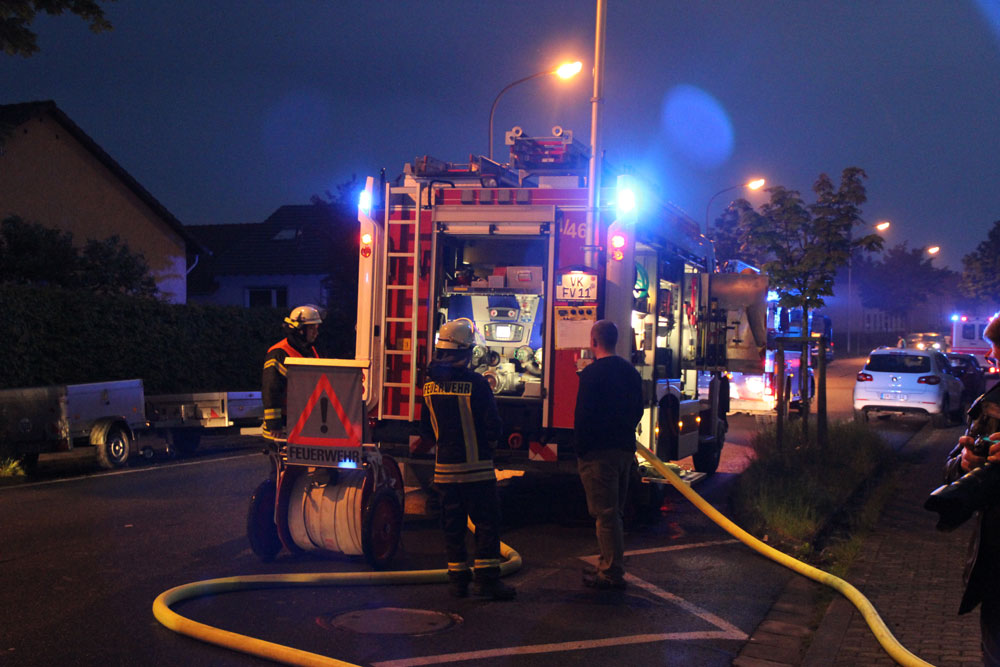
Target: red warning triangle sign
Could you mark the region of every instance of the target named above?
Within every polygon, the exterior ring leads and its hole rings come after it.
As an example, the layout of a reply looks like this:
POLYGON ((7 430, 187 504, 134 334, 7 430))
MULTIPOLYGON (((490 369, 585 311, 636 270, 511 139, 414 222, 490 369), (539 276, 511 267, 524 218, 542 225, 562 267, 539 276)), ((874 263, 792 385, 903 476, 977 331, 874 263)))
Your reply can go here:
POLYGON ((288 443, 293 444, 347 447, 361 447, 362 433, 361 424, 352 424, 342 404, 336 395, 330 382, 326 375, 320 375, 320 378, 306 403, 297 422, 288 435, 288 443), (343 430, 343 435, 325 432, 321 435, 301 435, 304 429, 317 405, 321 405, 321 400, 325 395, 343 430))

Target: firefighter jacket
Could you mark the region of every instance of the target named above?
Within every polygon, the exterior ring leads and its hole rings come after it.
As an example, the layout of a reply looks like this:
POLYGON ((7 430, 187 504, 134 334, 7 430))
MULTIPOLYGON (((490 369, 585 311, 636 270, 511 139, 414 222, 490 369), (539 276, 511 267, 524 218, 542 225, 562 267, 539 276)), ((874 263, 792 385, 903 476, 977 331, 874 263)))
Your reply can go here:
POLYGON ((284 362, 287 357, 319 357, 314 347, 296 341, 292 338, 286 338, 269 348, 263 365, 262 382, 262 398, 264 413, 263 437, 271 439, 285 426, 287 405, 287 372, 284 362))
POLYGON ((484 377, 466 367, 436 361, 428 367, 428 380, 423 386, 423 398, 426 408, 422 411, 421 426, 421 437, 435 440, 437 447, 434 483, 462 483, 495 480, 493 461, 494 444, 502 434, 502 424, 492 391, 484 377))
MULTIPOLYGON (((985 598, 1000 596, 1000 505, 995 504, 980 509, 977 513, 975 529, 971 535, 963 579, 965 583, 965 589, 960 605, 959 614, 970 612, 985 598)), ((970 425, 965 434, 974 437, 987 436, 1000 431, 1000 384, 997 384, 977 399, 969 409, 970 425)), ((959 444, 950 452, 946 467, 945 481, 951 483, 965 474, 961 467, 963 447, 959 444)))

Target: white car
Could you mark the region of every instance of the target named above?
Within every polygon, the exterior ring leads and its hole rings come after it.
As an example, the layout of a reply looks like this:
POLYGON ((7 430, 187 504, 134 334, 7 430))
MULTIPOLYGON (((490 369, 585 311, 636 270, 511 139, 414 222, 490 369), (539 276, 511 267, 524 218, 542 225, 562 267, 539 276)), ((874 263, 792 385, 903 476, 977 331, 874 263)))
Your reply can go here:
POLYGON ((963 383, 953 372, 945 355, 935 350, 921 350, 910 348, 881 347, 871 352, 863 370, 858 373, 853 393, 854 414, 856 420, 864 422, 874 413, 891 414, 924 414, 930 416, 936 426, 943 427, 961 419, 963 407, 963 383))

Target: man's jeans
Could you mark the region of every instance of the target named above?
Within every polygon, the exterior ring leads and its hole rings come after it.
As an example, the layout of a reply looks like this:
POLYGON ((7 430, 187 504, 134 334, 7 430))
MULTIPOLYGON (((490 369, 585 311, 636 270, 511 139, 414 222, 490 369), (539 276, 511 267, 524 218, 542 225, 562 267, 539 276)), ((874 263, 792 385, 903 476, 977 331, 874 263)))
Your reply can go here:
POLYGON ((578 469, 585 492, 590 515, 595 519, 596 533, 600 555, 597 571, 597 577, 620 581, 624 576, 624 541, 623 512, 627 495, 630 472, 635 460, 635 454, 620 450, 603 449, 589 452, 578 460, 578 469))

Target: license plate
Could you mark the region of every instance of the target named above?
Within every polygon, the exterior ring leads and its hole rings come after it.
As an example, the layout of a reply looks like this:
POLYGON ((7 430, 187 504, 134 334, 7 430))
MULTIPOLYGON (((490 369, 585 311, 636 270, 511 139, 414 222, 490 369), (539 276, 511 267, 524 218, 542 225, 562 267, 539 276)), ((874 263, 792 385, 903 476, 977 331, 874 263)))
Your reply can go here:
POLYGON ((904 401, 907 399, 907 395, 903 394, 895 393, 882 393, 880 397, 884 400, 897 400, 904 401))
POLYGON ((361 457, 362 451, 360 447, 353 448, 316 447, 297 445, 289 445, 287 449, 287 461, 291 463, 322 467, 351 468, 359 468, 362 461, 361 457))

